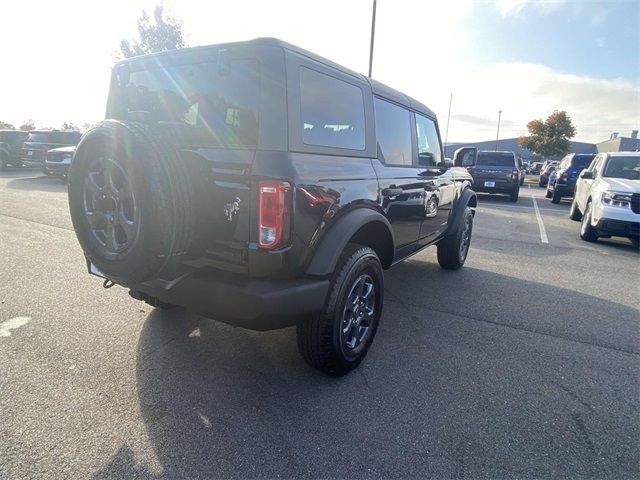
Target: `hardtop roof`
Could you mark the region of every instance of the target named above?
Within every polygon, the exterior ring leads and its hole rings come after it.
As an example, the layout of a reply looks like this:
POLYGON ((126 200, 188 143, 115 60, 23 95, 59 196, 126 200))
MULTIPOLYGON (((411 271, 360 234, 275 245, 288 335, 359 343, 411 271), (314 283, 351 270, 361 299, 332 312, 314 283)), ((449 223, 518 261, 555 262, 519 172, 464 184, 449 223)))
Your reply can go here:
POLYGON ((124 59, 116 62, 116 65, 122 65, 136 61, 140 59, 171 57, 184 54, 190 52, 205 51, 211 49, 217 49, 225 47, 229 48, 237 46, 273 46, 285 49, 295 53, 306 57, 347 74, 369 84, 374 94, 391 100, 422 113, 435 119, 436 117, 435 113, 424 104, 382 83, 347 68, 321 56, 297 46, 273 37, 264 37, 246 41, 234 42, 186 48, 175 50, 171 50, 124 59))

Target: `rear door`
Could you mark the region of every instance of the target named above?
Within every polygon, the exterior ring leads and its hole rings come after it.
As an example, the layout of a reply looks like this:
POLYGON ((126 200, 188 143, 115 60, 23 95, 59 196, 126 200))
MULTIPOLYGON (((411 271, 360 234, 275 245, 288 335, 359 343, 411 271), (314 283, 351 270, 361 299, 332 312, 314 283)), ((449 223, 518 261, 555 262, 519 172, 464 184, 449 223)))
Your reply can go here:
POLYGON ((382 207, 392 226, 396 250, 396 258, 406 256, 415 250, 425 210, 424 195, 424 180, 414 162, 416 139, 413 123, 412 112, 407 108, 386 99, 374 97, 374 107, 378 150, 377 159, 373 160, 373 165, 378 177, 382 207))

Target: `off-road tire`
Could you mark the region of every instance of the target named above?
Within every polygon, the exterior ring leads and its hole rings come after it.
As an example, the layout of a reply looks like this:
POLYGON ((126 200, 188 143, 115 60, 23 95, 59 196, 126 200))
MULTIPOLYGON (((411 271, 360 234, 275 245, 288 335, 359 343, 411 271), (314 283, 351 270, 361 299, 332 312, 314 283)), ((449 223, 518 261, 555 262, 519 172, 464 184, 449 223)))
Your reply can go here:
POLYGON ((585 211, 583 215, 581 227, 580 236, 583 240, 590 242, 596 242, 598 238, 597 230, 591 225, 591 200, 589 200, 585 208, 585 211))
POLYGON ((378 256, 371 248, 355 244, 349 244, 341 256, 332 277, 324 307, 316 316, 297 325, 297 341, 300 354, 309 365, 331 376, 343 376, 357 367, 365 357, 374 339, 381 316, 383 303, 384 283, 382 267, 378 256), (373 280, 375 287, 375 319, 370 327, 371 329, 363 343, 362 348, 356 349, 352 354, 343 344, 341 334, 346 303, 353 284, 362 274, 366 274, 373 280))
POLYGON ((454 270, 461 268, 464 264, 468 255, 472 234, 474 213, 471 208, 467 206, 464 211, 462 220, 454 233, 447 235, 437 243, 437 257, 439 264, 443 269, 454 270), (465 229, 467 225, 469 229, 465 247, 463 244, 465 233, 465 229))
POLYGON ((195 222, 195 204, 193 196, 193 185, 189 185, 188 167, 171 144, 161 139, 159 134, 146 125, 108 120, 101 123, 85 134, 77 147, 69 174, 69 203, 71 216, 76 234, 87 258, 109 278, 124 285, 131 285, 159 277, 163 271, 186 256, 192 239, 195 222), (91 231, 85 211, 85 180, 97 158, 109 158, 129 177, 138 213, 136 231, 130 244, 122 251, 108 252, 91 231))
POLYGON ((577 202, 574 195, 574 198, 571 205, 569 213, 569 218, 574 221, 579 221, 582 219, 582 215, 577 205, 577 202))

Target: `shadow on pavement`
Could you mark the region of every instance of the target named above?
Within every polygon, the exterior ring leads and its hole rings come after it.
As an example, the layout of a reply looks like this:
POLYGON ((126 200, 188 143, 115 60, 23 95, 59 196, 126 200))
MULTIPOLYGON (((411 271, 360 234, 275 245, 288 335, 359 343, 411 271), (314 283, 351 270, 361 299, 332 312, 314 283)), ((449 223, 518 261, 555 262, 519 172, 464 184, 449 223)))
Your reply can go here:
MULTIPOLYGON (((67 187, 66 180, 60 178, 47 176, 39 172, 34 171, 32 177, 24 177, 24 172, 18 177, 6 183, 7 188, 33 191, 60 192, 67 192, 67 187)), ((0 177, 9 176, 2 173, 0 177)))
MULTIPOLYGON (((449 273, 428 262, 414 260, 402 263, 386 275, 387 295, 384 319, 369 357, 356 372, 339 379, 325 377, 305 365, 297 354, 294 329, 260 333, 234 328, 178 310, 151 312, 144 325, 137 350, 137 381, 140 408, 155 455, 162 467, 161 478, 352 477, 461 477, 633 476, 638 473, 638 452, 630 438, 639 438, 637 378, 638 312, 634 309, 553 285, 540 284, 472 268, 449 273), (561 299, 566 308, 542 312, 541 306, 561 299)), ((151 476, 125 444, 96 478, 151 476)))

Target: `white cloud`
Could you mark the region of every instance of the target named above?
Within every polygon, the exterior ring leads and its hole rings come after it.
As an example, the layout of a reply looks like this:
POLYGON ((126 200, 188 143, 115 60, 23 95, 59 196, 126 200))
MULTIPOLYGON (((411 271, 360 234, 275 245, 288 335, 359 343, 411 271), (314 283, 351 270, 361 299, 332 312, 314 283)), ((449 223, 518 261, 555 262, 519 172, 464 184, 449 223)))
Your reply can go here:
POLYGON ((495 0, 495 5, 502 17, 513 16, 517 16, 527 7, 531 7, 542 14, 551 14, 561 9, 569 4, 568 0, 495 0))
MULTIPOLYGON (((578 130, 577 140, 597 142, 607 138, 612 130, 627 134, 640 125, 640 95, 638 85, 619 80, 603 80, 590 77, 563 74, 541 65, 521 63, 503 63, 488 66, 474 71, 473 89, 463 81, 457 82, 453 100, 454 105, 449 133, 449 139, 467 141, 491 139, 495 133, 498 110, 502 110, 501 137, 514 137, 526 133, 526 123, 533 118, 545 118, 555 110, 567 110, 578 130)), ((440 110, 441 122, 446 120, 446 111, 440 110)))

